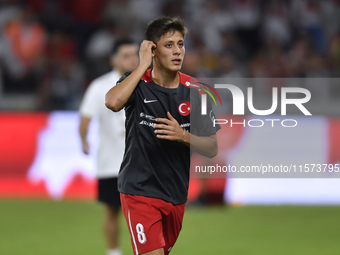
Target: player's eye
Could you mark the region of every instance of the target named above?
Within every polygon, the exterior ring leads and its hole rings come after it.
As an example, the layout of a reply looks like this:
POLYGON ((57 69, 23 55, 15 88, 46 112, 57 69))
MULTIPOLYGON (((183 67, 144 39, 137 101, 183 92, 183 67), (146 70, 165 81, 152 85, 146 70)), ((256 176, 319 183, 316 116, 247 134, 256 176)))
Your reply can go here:
POLYGON ((184 43, 179 43, 179 45, 178 43, 179 47, 183 47, 184 45, 184 43))
POLYGON ((166 44, 166 47, 170 48, 172 45, 170 44, 166 44))

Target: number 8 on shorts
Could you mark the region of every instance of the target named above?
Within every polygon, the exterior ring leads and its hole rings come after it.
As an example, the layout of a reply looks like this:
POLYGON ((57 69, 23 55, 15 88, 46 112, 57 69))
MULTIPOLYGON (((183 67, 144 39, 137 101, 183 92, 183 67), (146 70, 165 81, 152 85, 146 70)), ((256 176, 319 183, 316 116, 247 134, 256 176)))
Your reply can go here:
POLYGON ((136 226, 136 228, 138 240, 141 244, 144 244, 146 241, 146 237, 144 231, 144 226, 140 223, 139 222, 136 226))

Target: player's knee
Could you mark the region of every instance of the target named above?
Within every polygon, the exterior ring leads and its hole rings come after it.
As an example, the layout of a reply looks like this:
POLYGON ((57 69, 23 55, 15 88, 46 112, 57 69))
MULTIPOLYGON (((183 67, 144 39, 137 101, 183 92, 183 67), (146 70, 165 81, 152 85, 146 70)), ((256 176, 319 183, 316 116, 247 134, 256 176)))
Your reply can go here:
POLYGON ((106 214, 107 218, 113 219, 117 219, 119 215, 120 211, 120 208, 110 206, 106 206, 106 214))

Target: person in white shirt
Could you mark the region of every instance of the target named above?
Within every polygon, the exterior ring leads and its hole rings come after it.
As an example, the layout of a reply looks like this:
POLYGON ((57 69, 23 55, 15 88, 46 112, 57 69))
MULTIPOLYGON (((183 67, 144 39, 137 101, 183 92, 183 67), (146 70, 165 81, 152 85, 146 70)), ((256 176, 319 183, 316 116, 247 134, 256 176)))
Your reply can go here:
POLYGON ((98 201, 102 202, 105 208, 104 223, 104 232, 108 249, 108 255, 122 255, 118 243, 119 228, 118 224, 118 220, 120 208, 120 196, 117 187, 117 177, 123 157, 125 145, 125 117, 124 112, 114 113, 105 107, 105 95, 126 71, 131 71, 137 68, 139 63, 138 50, 138 45, 134 43, 131 39, 125 38, 116 41, 113 48, 112 55, 110 59, 110 63, 114 70, 94 80, 89 86, 85 94, 79 110, 81 118, 80 122, 79 131, 82 143, 82 149, 85 154, 89 153, 90 146, 87 139, 88 128, 92 118, 95 117, 99 119, 99 142, 97 154, 97 170, 96 172, 98 180, 98 201))

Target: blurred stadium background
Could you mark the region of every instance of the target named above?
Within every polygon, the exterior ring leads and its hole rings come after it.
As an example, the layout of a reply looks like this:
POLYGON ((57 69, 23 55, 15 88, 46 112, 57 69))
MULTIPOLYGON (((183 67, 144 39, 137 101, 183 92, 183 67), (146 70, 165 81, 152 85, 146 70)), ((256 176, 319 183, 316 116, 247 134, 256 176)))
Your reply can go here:
MULTIPOLYGON (((289 162, 291 155, 302 155, 303 163, 316 163, 340 164, 340 56, 340 1, 332 0, 161 0, 0 0, 0 240, 0 254, 12 255, 31 254, 105 254, 99 225, 101 208, 94 202, 96 183, 94 173, 97 122, 92 124, 90 138, 93 148, 89 157, 82 155, 77 130, 79 118, 77 110, 85 90, 91 81, 110 70, 108 60, 112 45, 116 39, 128 36, 140 43, 143 39, 143 33, 148 22, 161 15, 180 16, 188 25, 190 32, 186 40, 186 55, 182 71, 195 77, 238 78, 309 78, 320 82, 307 82, 301 85, 311 91, 312 99, 309 106, 314 116, 302 123, 306 129, 280 136, 269 148, 266 144, 259 148, 265 157, 270 153, 275 154, 284 140, 295 140, 295 149, 287 148, 285 162, 289 162)), ((339 245, 340 185, 339 179, 248 179, 208 178, 204 175, 191 180, 189 196, 190 206, 185 217, 184 229, 172 253, 181 254, 339 254, 339 245)), ((269 135, 248 129, 223 127, 220 142, 220 154, 214 161, 201 162, 198 157, 193 159, 198 165, 237 162, 238 157, 247 157, 252 154, 250 138, 269 135)), ((127 229, 123 228, 122 246, 125 254, 132 254, 127 229)), ((264 97, 258 101, 270 102, 271 91, 269 86, 254 88, 264 97)), ((230 118, 231 108, 219 113, 230 118)))

